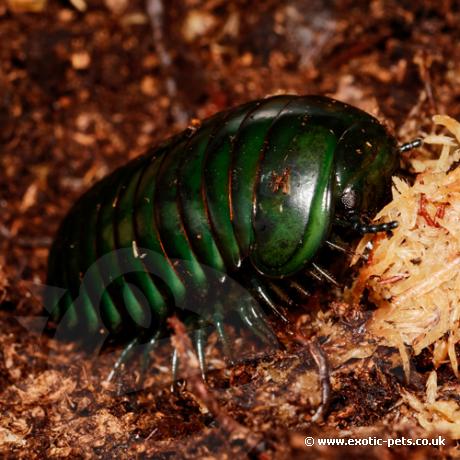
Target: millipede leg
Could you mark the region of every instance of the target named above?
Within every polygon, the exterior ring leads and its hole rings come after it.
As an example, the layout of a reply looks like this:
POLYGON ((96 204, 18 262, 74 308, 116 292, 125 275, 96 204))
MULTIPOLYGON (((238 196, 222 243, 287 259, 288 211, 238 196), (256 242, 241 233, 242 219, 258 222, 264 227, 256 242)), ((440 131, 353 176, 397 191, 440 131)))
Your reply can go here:
POLYGON ((212 317, 219 339, 222 344, 222 348, 226 357, 228 362, 233 366, 234 362, 233 357, 228 340, 227 333, 225 332, 224 319, 224 315, 222 309, 222 305, 217 303, 216 307, 215 312, 212 317))
POLYGON ((314 270, 308 270, 307 272, 309 276, 310 276, 320 282, 322 281, 322 277, 314 270))
POLYGON ((193 341, 197 355, 203 381, 206 381, 206 370, 205 349, 205 345, 207 337, 206 331, 203 327, 194 331, 193 336, 193 341))
POLYGON ((227 333, 225 332, 224 319, 220 311, 213 316, 214 321, 214 325, 216 326, 217 335, 219 336, 219 340, 221 341, 225 356, 230 364, 233 365, 234 363, 233 355, 229 345, 228 340, 227 333))
POLYGON ((302 285, 295 281, 291 280, 289 282, 289 287, 296 291, 298 293, 303 297, 308 297, 311 295, 310 294, 302 285))
POLYGON ((270 340, 274 344, 278 345, 278 340, 275 334, 269 324, 268 320, 266 316, 258 304, 254 303, 248 308, 250 312, 255 320, 256 324, 264 333, 270 340))
POLYGON ((347 249, 339 245, 334 242, 327 240, 324 242, 331 248, 338 251, 343 253, 350 254, 354 255, 354 252, 347 249))
POLYGON ((107 382, 111 382, 115 376, 119 371, 121 367, 130 357, 136 345, 140 344, 139 343, 137 337, 130 342, 126 346, 121 353, 119 357, 113 366, 106 380, 107 382))
POLYGON ((238 308, 238 312, 241 319, 249 328, 252 331, 263 341, 266 342, 266 337, 262 334, 260 333, 258 329, 256 329, 254 324, 250 317, 250 316, 245 307, 246 306, 241 306, 238 308))
POLYGON ((252 283, 255 288, 257 293, 270 309, 285 322, 288 322, 288 320, 281 310, 281 309, 276 306, 273 300, 268 292, 266 286, 262 285, 260 281, 256 279, 252 279, 252 283))
POLYGON ((141 366, 141 381, 142 385, 145 379, 145 375, 151 361, 150 354, 152 350, 156 347, 160 335, 160 331, 158 331, 148 342, 145 346, 144 349, 142 357, 141 366))
POLYGON ((324 278, 330 282, 332 284, 336 286, 339 286, 338 282, 333 278, 331 274, 330 274, 325 270, 316 264, 314 263, 311 264, 314 270, 319 274, 320 278, 324 278))
POLYGON ((243 305, 238 308, 239 315, 244 323, 248 326, 250 330, 258 336, 264 343, 269 344, 273 344, 273 340, 274 334, 271 332, 267 333, 267 327, 263 320, 259 319, 246 305, 243 305))
POLYGON ((285 290, 274 282, 268 281, 268 285, 270 288, 283 303, 289 306, 293 305, 294 303, 293 301, 285 290))
POLYGON ((175 348, 172 355, 171 364, 171 372, 172 378, 171 391, 174 391, 174 385, 177 379, 178 370, 179 366, 179 355, 177 349, 175 348))

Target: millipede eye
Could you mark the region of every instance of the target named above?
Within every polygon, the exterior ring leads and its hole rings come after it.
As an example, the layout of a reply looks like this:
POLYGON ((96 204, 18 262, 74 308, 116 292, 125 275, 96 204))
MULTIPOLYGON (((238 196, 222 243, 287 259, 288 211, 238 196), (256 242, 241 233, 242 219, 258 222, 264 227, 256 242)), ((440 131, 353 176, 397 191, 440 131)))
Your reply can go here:
POLYGON ((359 203, 359 197, 355 190, 351 189, 346 189, 343 194, 341 198, 342 203, 346 210, 347 209, 355 209, 359 203))

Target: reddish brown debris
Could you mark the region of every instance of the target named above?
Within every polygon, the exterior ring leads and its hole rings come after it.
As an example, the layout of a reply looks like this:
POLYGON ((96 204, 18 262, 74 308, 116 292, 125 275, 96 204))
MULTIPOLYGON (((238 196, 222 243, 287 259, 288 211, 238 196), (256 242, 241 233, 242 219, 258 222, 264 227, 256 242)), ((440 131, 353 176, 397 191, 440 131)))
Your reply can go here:
POLYGON ((291 172, 290 168, 286 168, 279 174, 275 173, 277 172, 272 171, 271 184, 271 188, 273 192, 277 192, 281 190, 283 194, 290 194, 290 176, 291 172))
POLYGON ((432 218, 429 214, 426 208, 426 206, 428 202, 426 196, 422 193, 420 197, 419 207, 418 214, 425 219, 426 222, 429 226, 438 228, 440 227, 439 223, 432 218))

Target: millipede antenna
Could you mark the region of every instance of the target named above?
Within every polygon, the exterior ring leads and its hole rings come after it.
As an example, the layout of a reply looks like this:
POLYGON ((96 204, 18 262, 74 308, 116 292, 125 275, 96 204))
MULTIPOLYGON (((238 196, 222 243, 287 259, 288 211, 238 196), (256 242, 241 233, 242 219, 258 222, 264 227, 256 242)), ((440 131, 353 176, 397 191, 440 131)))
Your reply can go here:
POLYGON ((416 148, 422 147, 423 141, 420 137, 409 142, 407 142, 401 145, 398 149, 400 153, 405 153, 416 148))

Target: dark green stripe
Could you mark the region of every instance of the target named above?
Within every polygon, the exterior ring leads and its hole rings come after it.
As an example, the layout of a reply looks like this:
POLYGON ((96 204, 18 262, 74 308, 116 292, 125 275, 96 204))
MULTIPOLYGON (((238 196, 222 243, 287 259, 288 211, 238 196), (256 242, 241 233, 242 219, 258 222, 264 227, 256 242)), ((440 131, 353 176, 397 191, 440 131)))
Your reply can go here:
POLYGON ((82 259, 82 251, 81 236, 84 224, 83 213, 85 201, 81 199, 73 211, 73 218, 70 219, 70 223, 66 231, 68 236, 64 252, 64 260, 66 260, 64 275, 66 279, 73 302, 73 308, 76 309, 77 317, 77 324, 74 324, 75 315, 70 309, 70 316, 66 315, 66 322, 69 329, 79 328, 77 334, 80 335, 85 332, 91 335, 97 331, 99 326, 99 317, 85 289, 81 289, 81 276, 83 275, 80 268, 80 264, 82 259))
POLYGON ((265 143, 268 131, 273 122, 287 104, 292 101, 292 96, 280 96, 263 100, 247 115, 236 134, 231 153, 232 160, 230 184, 232 224, 240 249, 245 256, 249 253, 250 242, 253 238, 252 220, 254 187, 256 182, 258 165, 265 143))
POLYGON ((72 210, 65 218, 60 227, 53 245, 50 251, 47 284, 51 287, 50 298, 46 300, 49 302, 48 308, 52 308, 51 314, 51 318, 54 322, 59 323, 65 315, 66 317, 65 321, 72 327, 76 325, 77 321, 77 316, 69 290, 69 286, 67 280, 67 271, 66 261, 64 257, 69 234, 67 231, 71 222, 72 210), (62 296, 59 292, 54 293, 53 288, 55 286, 65 290, 62 296))
POLYGON ((213 117, 191 140, 188 146, 178 173, 179 181, 178 191, 179 197, 179 207, 186 232, 188 240, 192 246, 195 254, 200 262, 221 272, 225 270, 224 262, 214 238, 203 193, 203 172, 205 152, 208 145, 213 136, 213 132, 220 127, 221 118, 213 117))
MULTIPOLYGON (((114 220, 115 207, 117 206, 118 196, 121 186, 141 164, 143 160, 138 158, 134 161, 112 173, 106 187, 106 192, 99 208, 97 223, 97 236, 96 243, 101 276, 111 298, 115 301, 119 313, 123 319, 123 327, 128 328, 126 322, 131 320, 131 315, 128 310, 127 305, 122 301, 123 291, 127 289, 126 283, 122 275, 123 271, 118 259, 116 252, 117 247, 115 239, 114 220)), ((135 305, 131 307, 138 310, 142 310, 140 306, 135 305)))
POLYGON ((166 253, 173 264, 176 271, 180 272, 182 277, 193 290, 205 290, 207 286, 206 277, 200 265, 193 252, 189 242, 182 222, 178 205, 178 173, 179 167, 187 150, 187 145, 180 144, 164 156, 157 175, 157 181, 154 200, 154 209, 155 221, 160 234, 160 239, 166 253))
POLYGON ((98 211, 106 190, 107 179, 101 181, 88 192, 85 197, 85 206, 82 210, 82 215, 87 216, 81 231, 81 243, 82 249, 80 255, 80 267, 83 277, 83 283, 81 288, 86 290, 93 306, 99 312, 104 325, 112 332, 116 331, 121 327, 122 319, 112 299, 107 291, 99 270, 99 266, 97 260, 97 251, 96 244, 98 211))
POLYGON ((125 279, 139 288, 148 304, 143 306, 141 301, 137 303, 144 307, 141 312, 136 309, 130 308, 131 305, 136 306, 135 301, 128 301, 128 310, 137 324, 146 327, 159 326, 163 321, 167 313, 167 309, 163 297, 157 288, 149 274, 148 274, 142 261, 143 254, 137 243, 134 228, 134 201, 136 192, 140 179, 145 168, 150 163, 150 159, 146 158, 135 171, 131 174, 126 183, 121 186, 114 218, 115 238, 118 249, 125 248, 129 250, 119 254, 119 259, 120 265, 126 273, 125 279), (149 318, 153 313, 153 319, 149 318))
POLYGON ((228 271, 232 271, 240 266, 242 258, 231 221, 229 180, 231 168, 231 152, 233 139, 245 117, 259 105, 250 103, 230 111, 219 125, 208 145, 206 150, 203 171, 202 187, 213 232, 228 271))
POLYGON ((158 172, 161 162, 161 157, 151 162, 144 170, 136 193, 133 219, 135 227, 135 231, 138 244, 140 250, 146 249, 154 255, 158 255, 155 262, 154 260, 152 269, 155 273, 171 291, 177 303, 182 303, 185 298, 185 288, 183 283, 168 257, 161 243, 159 231, 157 227, 154 214, 156 182, 158 172))

